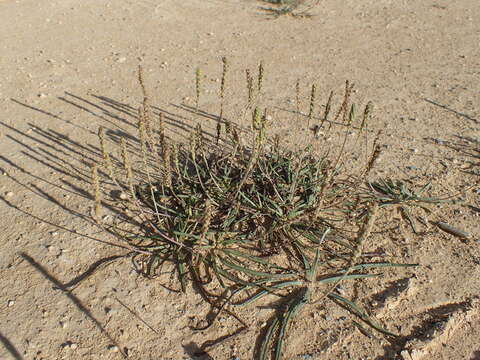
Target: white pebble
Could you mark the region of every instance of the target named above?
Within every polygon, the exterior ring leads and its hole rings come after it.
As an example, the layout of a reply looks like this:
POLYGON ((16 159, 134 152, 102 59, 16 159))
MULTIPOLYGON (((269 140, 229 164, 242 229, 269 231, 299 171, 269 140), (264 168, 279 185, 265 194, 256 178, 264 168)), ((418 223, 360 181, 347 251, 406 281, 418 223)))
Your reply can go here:
POLYGON ((109 345, 108 348, 109 351, 114 352, 118 352, 119 350, 118 346, 114 345, 109 345))
POLYGON ((15 301, 13 300, 9 300, 8 303, 8 307, 12 307, 15 303, 15 301))
POLYGON ((10 197, 14 195, 15 194, 11 191, 9 191, 5 193, 6 198, 7 197, 10 197))
POLYGON ((124 63, 126 61, 126 57, 121 57, 117 59, 116 62, 120 63, 124 63))

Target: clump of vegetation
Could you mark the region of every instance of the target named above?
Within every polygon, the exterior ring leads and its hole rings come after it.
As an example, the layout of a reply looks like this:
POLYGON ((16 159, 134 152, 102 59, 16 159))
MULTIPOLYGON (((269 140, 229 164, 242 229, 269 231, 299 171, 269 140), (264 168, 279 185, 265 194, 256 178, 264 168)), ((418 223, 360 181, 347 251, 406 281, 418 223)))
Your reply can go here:
POLYGON ((284 15, 289 15, 295 17, 311 17, 310 10, 314 8, 319 2, 319 0, 263 0, 267 3, 274 4, 274 7, 262 7, 261 9, 275 17, 278 17, 284 15))
MULTIPOLYGON (((257 353, 258 359, 280 359, 289 325, 305 306, 312 306, 328 299, 349 310, 358 319, 355 324, 365 331, 365 325, 389 336, 395 335, 375 322, 364 310, 337 291, 339 283, 380 276, 375 269, 387 267, 402 267, 414 265, 383 262, 370 262, 363 256, 365 243, 374 231, 379 214, 390 206, 399 206, 408 214, 408 207, 436 203, 435 199, 421 196, 427 186, 416 192, 403 183, 386 179, 368 183, 367 179, 381 151, 377 140, 363 170, 356 174, 347 172, 343 166, 346 135, 337 156, 315 154, 310 145, 298 150, 285 149, 278 136, 268 136, 273 120, 266 109, 260 109, 258 105, 265 77, 264 64, 260 64, 256 79, 250 70, 246 71, 248 97, 245 112, 251 112, 251 124, 248 132, 225 115, 225 96, 229 67, 227 59, 223 58, 223 71, 219 89, 220 109, 217 119, 216 138, 208 140, 200 122, 191 131, 188 144, 174 142, 166 136, 164 113, 154 114, 140 67, 139 80, 144 99, 138 114, 138 142, 121 138, 120 156, 112 156, 108 151, 103 128, 98 131, 103 162, 92 167, 95 219, 101 224, 102 202, 118 207, 118 199, 108 199, 109 186, 115 186, 125 213, 130 221, 122 227, 118 224, 109 227, 131 252, 136 269, 147 277, 155 277, 168 262, 175 267, 179 285, 183 291, 193 282, 205 300, 219 313, 223 311, 235 317, 247 326, 235 313, 235 307, 246 306, 265 296, 281 297, 285 306, 271 319, 257 353)), ((311 86, 306 124, 320 119, 314 127, 329 130, 335 120, 347 129, 357 128, 359 137, 367 131, 373 107, 369 102, 359 117, 350 100, 353 86, 347 82, 343 99, 338 109, 333 112, 332 93, 321 115, 315 116, 317 98, 315 85, 311 86)), ((202 95, 201 70, 197 69, 195 75, 196 93, 194 111, 198 116, 202 95)), ((213 318, 199 330, 206 330, 213 322, 213 318)), ((296 90, 298 108, 299 86, 297 81, 296 90)))

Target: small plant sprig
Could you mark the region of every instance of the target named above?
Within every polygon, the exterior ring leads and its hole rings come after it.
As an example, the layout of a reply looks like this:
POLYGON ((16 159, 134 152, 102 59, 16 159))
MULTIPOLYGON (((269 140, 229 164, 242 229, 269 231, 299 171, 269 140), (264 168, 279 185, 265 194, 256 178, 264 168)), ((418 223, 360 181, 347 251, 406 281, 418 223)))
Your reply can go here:
POLYGON ((308 18, 312 16, 309 11, 319 4, 319 0, 264 0, 264 2, 280 5, 276 7, 265 7, 261 9, 276 18, 283 15, 289 15, 293 17, 300 18, 308 18))
POLYGON ((220 120, 224 119, 223 118, 224 101, 226 84, 226 79, 229 66, 228 65, 228 61, 226 57, 222 57, 222 61, 223 67, 221 80, 220 87, 220 120))
POLYGON ((301 105, 300 104, 300 79, 298 79, 295 84, 295 91, 296 109, 296 115, 297 123, 299 118, 301 105))
POLYGON ((258 73, 257 86, 258 95, 259 97, 262 91, 264 76, 264 65, 262 60, 259 65, 258 73))
POLYGON ((196 90, 195 107, 195 112, 198 113, 200 97, 201 95, 201 81, 202 73, 200 68, 197 68, 195 72, 195 86, 196 90))
POLYGON ((93 188, 94 199, 93 216, 94 220, 98 223, 101 221, 102 211, 101 203, 102 199, 102 195, 101 191, 100 180, 98 172, 98 166, 97 164, 93 164, 91 168, 91 176, 93 188))
POLYGON ((247 100, 248 98, 246 109, 251 109, 253 102, 253 79, 250 73, 250 70, 248 69, 245 70, 246 76, 246 80, 248 97, 247 100))
POLYGON ((226 80, 228 69, 228 61, 226 57, 222 57, 222 61, 223 67, 222 76, 220 86, 220 113, 216 128, 216 143, 218 144, 219 141, 221 136, 221 124, 223 120, 224 104, 225 90, 226 84, 226 80))
POLYGON ((310 96, 310 101, 308 117, 307 127, 309 127, 314 113, 315 108, 316 94, 316 85, 314 84, 312 84, 310 96))

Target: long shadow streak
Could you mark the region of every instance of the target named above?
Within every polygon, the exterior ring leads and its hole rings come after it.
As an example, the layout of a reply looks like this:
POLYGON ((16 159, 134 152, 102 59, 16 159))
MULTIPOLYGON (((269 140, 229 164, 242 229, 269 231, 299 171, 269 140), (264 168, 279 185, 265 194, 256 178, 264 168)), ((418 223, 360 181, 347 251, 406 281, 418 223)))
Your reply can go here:
MULTIPOLYGON (((8 206, 26 215, 31 217, 36 220, 41 222, 55 227, 75 235, 83 237, 100 243, 119 248, 127 250, 131 250, 130 248, 94 237, 86 234, 83 234, 71 229, 51 222, 37 216, 22 209, 10 202, 4 197, 0 195, 0 199, 8 206)), ((16 182, 20 184, 28 189, 27 186, 19 182, 16 182)))
POLYGON ((53 288, 65 291, 69 290, 70 292, 77 285, 91 275, 100 268, 100 266, 104 265, 103 267, 111 263, 116 260, 130 256, 127 254, 125 255, 116 255, 100 259, 89 266, 89 268, 81 274, 70 281, 64 285, 63 283, 61 287, 57 287, 53 288))
MULTIPOLYGON (((124 358, 128 357, 126 353, 113 337, 109 334, 103 326, 93 315, 82 303, 75 295, 68 291, 63 290, 63 292, 85 316, 91 320, 94 324, 113 344, 117 346, 121 353, 124 358)), ((64 285, 62 284, 54 277, 41 265, 35 261, 32 257, 27 254, 22 252, 20 256, 39 272, 48 280, 54 284, 57 288, 62 289, 64 285)))
POLYGON ((89 114, 99 118, 107 122, 113 126, 123 131, 126 131, 126 129, 120 126, 111 120, 106 117, 109 117, 119 121, 125 125, 129 126, 133 126, 133 124, 129 122, 125 119, 110 112, 109 112, 95 104, 87 100, 80 97, 67 92, 65 92, 67 95, 84 102, 89 105, 94 107, 102 111, 106 116, 96 114, 94 111, 89 110, 89 109, 63 97, 58 97, 58 99, 81 110, 86 112, 89 114))
MULTIPOLYGON (((0 156, 0 160, 8 164, 14 168, 27 175, 32 177, 40 182, 43 182, 51 186, 59 189, 63 191, 68 192, 72 194, 81 196, 86 198, 91 199, 91 195, 90 197, 88 193, 83 192, 79 193, 58 185, 45 179, 31 173, 21 167, 15 163, 6 158, 1 155, 0 156)), ((27 186, 18 182, 21 185, 29 190, 32 190, 27 186)), ((15 180, 12 176, 11 179, 15 181, 15 180)), ((65 184, 69 185, 71 184, 67 183, 65 184)), ((4 172, 7 173, 6 169, 4 172)))
POLYGON ((15 360, 23 360, 23 358, 15 347, 9 340, 10 339, 6 338, 0 331, 0 341, 8 352, 10 353, 15 360))
POLYGON ((426 98, 423 99, 423 100, 431 104, 439 107, 443 109, 453 113, 458 116, 467 119, 476 123, 480 123, 480 121, 467 114, 459 112, 447 106, 436 102, 430 99, 426 98))
POLYGON ((11 98, 10 100, 15 103, 19 105, 23 106, 27 108, 41 113, 45 115, 53 117, 55 119, 59 120, 76 127, 81 129, 91 134, 95 134, 94 132, 87 128, 73 123, 72 121, 66 120, 59 116, 47 111, 21 102, 15 99, 11 98))

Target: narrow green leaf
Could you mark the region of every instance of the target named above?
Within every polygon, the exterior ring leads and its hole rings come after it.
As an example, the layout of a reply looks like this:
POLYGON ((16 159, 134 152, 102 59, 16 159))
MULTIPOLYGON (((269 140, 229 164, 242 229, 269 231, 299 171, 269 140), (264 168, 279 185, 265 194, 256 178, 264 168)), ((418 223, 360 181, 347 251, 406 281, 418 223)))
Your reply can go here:
POLYGON ((269 347, 271 340, 272 336, 275 332, 278 327, 280 322, 278 317, 275 317, 272 321, 270 325, 265 334, 265 336, 260 348, 259 355, 259 360, 266 360, 267 358, 269 347))
MULTIPOLYGON (((350 267, 349 266, 350 271, 358 270, 362 270, 372 268, 394 267, 415 267, 420 265, 418 264, 410 264, 390 263, 363 263, 365 264, 360 264, 350 267)), ((347 269, 343 270, 341 270, 340 273, 347 271, 347 269)))
POLYGON ((285 274, 267 273, 258 271, 246 268, 232 263, 226 260, 222 257, 218 257, 221 262, 226 266, 230 268, 244 273, 252 276, 261 277, 272 279, 283 279, 290 278, 296 274, 290 273, 285 274))
POLYGON ((390 332, 374 322, 358 305, 351 301, 335 293, 330 293, 328 296, 346 305, 347 309, 349 309, 352 313, 360 318, 366 323, 376 330, 387 335, 394 336, 398 336, 395 334, 390 332))
POLYGON ((382 274, 348 274, 347 276, 343 275, 324 278, 316 281, 319 283, 325 284, 334 283, 339 280, 348 280, 361 279, 377 277, 381 275, 382 274))
MULTIPOLYGON (((246 300, 236 304, 233 305, 237 306, 242 306, 253 303, 266 295, 270 294, 273 292, 266 290, 261 290, 256 294, 252 296, 246 300)), ((302 285, 304 283, 301 281, 289 281, 287 282, 283 282, 278 284, 270 285, 269 288, 278 289, 289 287, 293 287, 302 285)))

